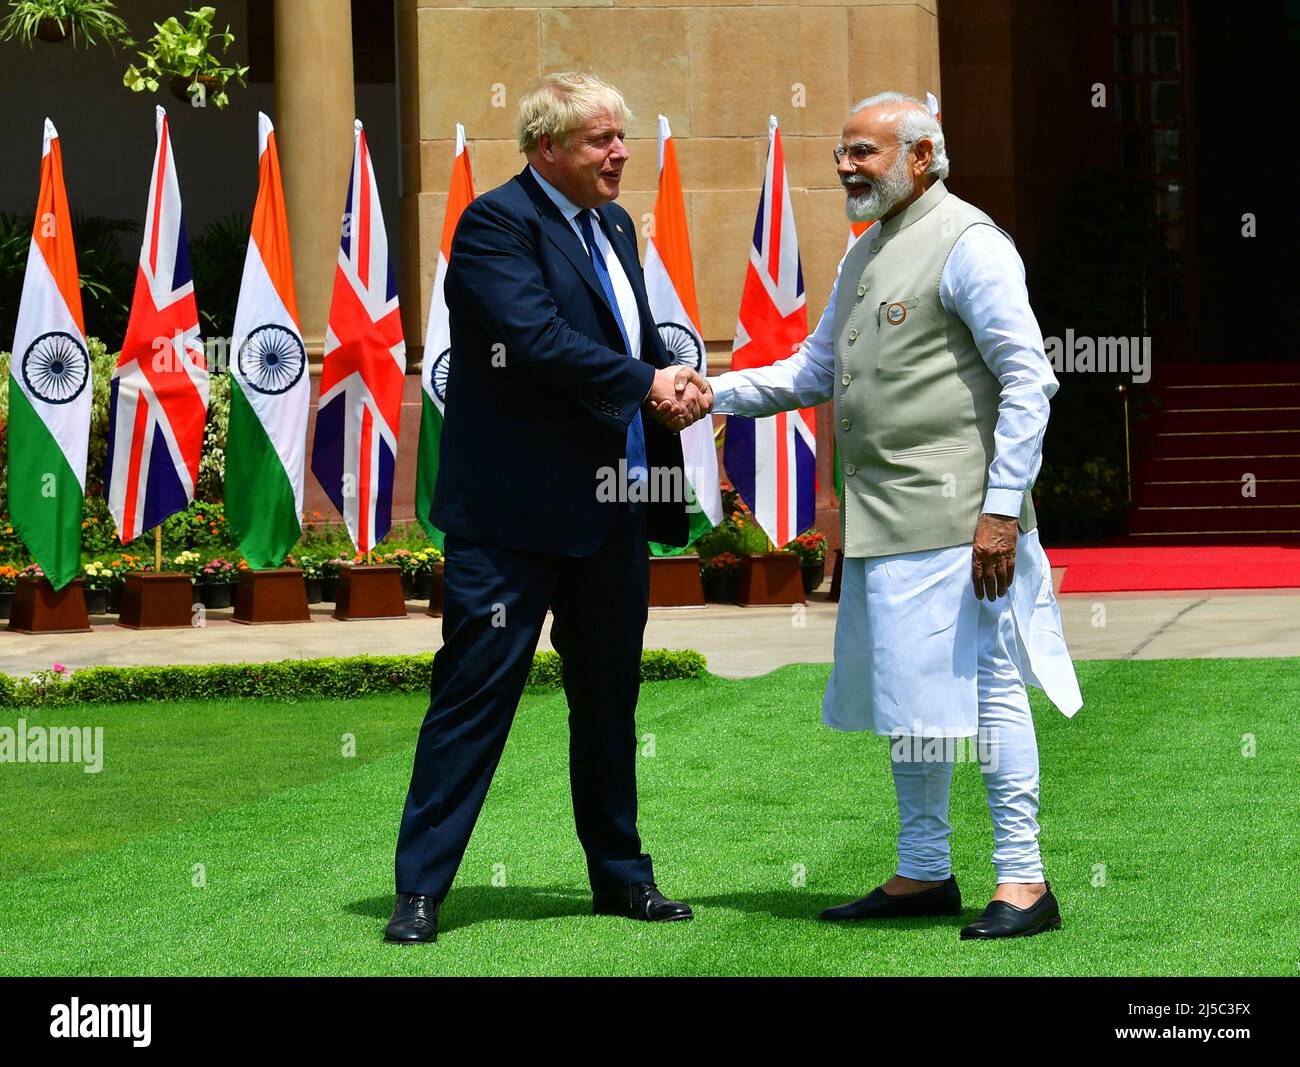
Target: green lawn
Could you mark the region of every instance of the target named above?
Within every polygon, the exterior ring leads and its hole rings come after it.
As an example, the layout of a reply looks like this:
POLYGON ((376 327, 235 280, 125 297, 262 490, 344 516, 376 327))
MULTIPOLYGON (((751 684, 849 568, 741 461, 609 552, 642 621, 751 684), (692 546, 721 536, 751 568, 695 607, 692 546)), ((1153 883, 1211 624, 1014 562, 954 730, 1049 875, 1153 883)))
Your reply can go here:
POLYGON ((991 831, 978 768, 959 764, 953 792, 954 864, 966 901, 966 916, 841 926, 817 922, 819 909, 861 895, 892 873, 897 819, 884 738, 831 732, 818 721, 827 665, 793 666, 756 679, 664 682, 644 685, 638 723, 655 748, 640 761, 641 829, 662 889, 693 904, 695 922, 661 926, 593 916, 569 806, 563 696, 539 691, 527 696, 433 946, 391 947, 380 940, 392 903, 392 850, 424 698, 407 696, 293 704, 224 703, 84 707, 24 713, 28 722, 105 727, 103 773, 85 775, 77 765, 0 765, 0 974, 227 974, 946 974, 1295 975, 1300 964, 1297 814, 1300 810, 1300 659, 1079 663, 1086 707, 1070 722, 1034 693, 1044 777, 1042 817, 1045 863, 1064 913, 1064 930, 1021 941, 965 944, 956 936, 992 893, 991 831), (356 737, 356 756, 341 756, 343 734, 356 737), (1256 755, 1241 755, 1246 734, 1255 736, 1256 755), (198 863, 207 884, 193 886, 198 863))

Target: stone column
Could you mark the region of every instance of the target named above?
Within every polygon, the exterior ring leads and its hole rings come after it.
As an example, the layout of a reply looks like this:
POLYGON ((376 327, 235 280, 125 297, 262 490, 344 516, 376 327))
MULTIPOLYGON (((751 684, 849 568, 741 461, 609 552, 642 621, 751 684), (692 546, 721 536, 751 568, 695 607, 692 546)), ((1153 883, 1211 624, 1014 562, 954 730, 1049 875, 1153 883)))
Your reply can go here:
POLYGON ((355 107, 350 0, 275 0, 276 126, 293 255, 296 291, 305 341, 314 373, 319 371, 339 242, 348 171, 352 159, 355 107))

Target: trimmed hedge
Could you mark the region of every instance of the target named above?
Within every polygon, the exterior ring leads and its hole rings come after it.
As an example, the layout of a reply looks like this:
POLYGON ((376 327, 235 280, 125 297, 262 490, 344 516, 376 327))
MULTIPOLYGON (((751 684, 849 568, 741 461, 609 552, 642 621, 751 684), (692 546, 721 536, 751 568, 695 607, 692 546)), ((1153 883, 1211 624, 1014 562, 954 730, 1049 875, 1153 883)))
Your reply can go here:
MULTIPOLYGON (((342 699, 378 693, 426 691, 430 685, 431 652, 407 656, 361 656, 231 664, 124 667, 104 666, 83 668, 62 676, 46 670, 29 677, 16 678, 0 673, 0 707, 44 707, 91 703, 113 703, 224 699, 263 699, 291 701, 319 697, 342 699)), ((708 661, 696 650, 644 650, 640 670, 642 682, 697 678, 705 672, 708 661)), ((557 688, 562 686, 562 665, 557 652, 537 652, 527 683, 531 687, 557 688)))

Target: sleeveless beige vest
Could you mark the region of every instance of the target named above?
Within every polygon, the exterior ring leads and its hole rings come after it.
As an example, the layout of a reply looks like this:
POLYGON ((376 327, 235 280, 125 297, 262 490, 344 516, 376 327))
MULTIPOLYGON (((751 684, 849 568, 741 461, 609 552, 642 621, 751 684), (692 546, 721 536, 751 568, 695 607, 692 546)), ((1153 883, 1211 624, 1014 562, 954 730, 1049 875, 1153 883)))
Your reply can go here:
MULTIPOLYGON (((940 277, 956 240, 972 225, 995 225, 987 215, 948 192, 938 180, 918 200, 853 245, 844 261, 836 291, 834 338, 838 380, 833 400, 836 437, 844 480, 841 529, 846 557, 870 557, 970 544, 982 508, 994 445, 1000 384, 984 362, 967 326, 940 303, 940 277)), ((1023 532, 1035 527, 1031 493, 1026 491, 1018 524, 1023 532)))

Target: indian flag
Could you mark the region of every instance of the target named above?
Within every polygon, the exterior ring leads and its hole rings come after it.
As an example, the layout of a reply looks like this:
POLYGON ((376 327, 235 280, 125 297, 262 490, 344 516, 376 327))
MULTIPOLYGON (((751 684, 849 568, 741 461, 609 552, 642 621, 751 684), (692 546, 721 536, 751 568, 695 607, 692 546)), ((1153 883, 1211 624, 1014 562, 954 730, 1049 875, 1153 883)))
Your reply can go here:
POLYGON ((79 575, 81 528, 92 396, 90 360, 87 349, 74 244, 64 180, 59 136, 51 120, 45 119, 39 195, 16 326, 9 373, 9 507, 12 524, 56 590, 79 575))
POLYGON ((419 437, 416 484, 416 512, 418 520, 432 542, 442 549, 444 535, 431 524, 430 516, 440 457, 440 435, 445 407, 445 390, 450 354, 450 332, 444 285, 455 229, 463 212, 474 198, 472 169, 466 149, 464 127, 457 123, 455 153, 435 275, 422 364, 422 412, 419 437))
POLYGON ((259 112, 259 184, 234 325, 225 488, 226 518, 251 569, 277 568, 300 535, 310 388, 295 292, 288 226, 274 130, 269 117, 259 112))
MULTIPOLYGON (((645 255, 644 274, 650 310, 669 355, 675 362, 692 367, 707 378, 707 363, 700 324, 684 199, 676 155, 668 119, 661 114, 658 118, 659 146, 659 183, 653 214, 654 224, 645 255)), ((703 418, 680 433, 686 474, 697 505, 691 513, 691 540, 723 520, 712 418, 703 418)))

